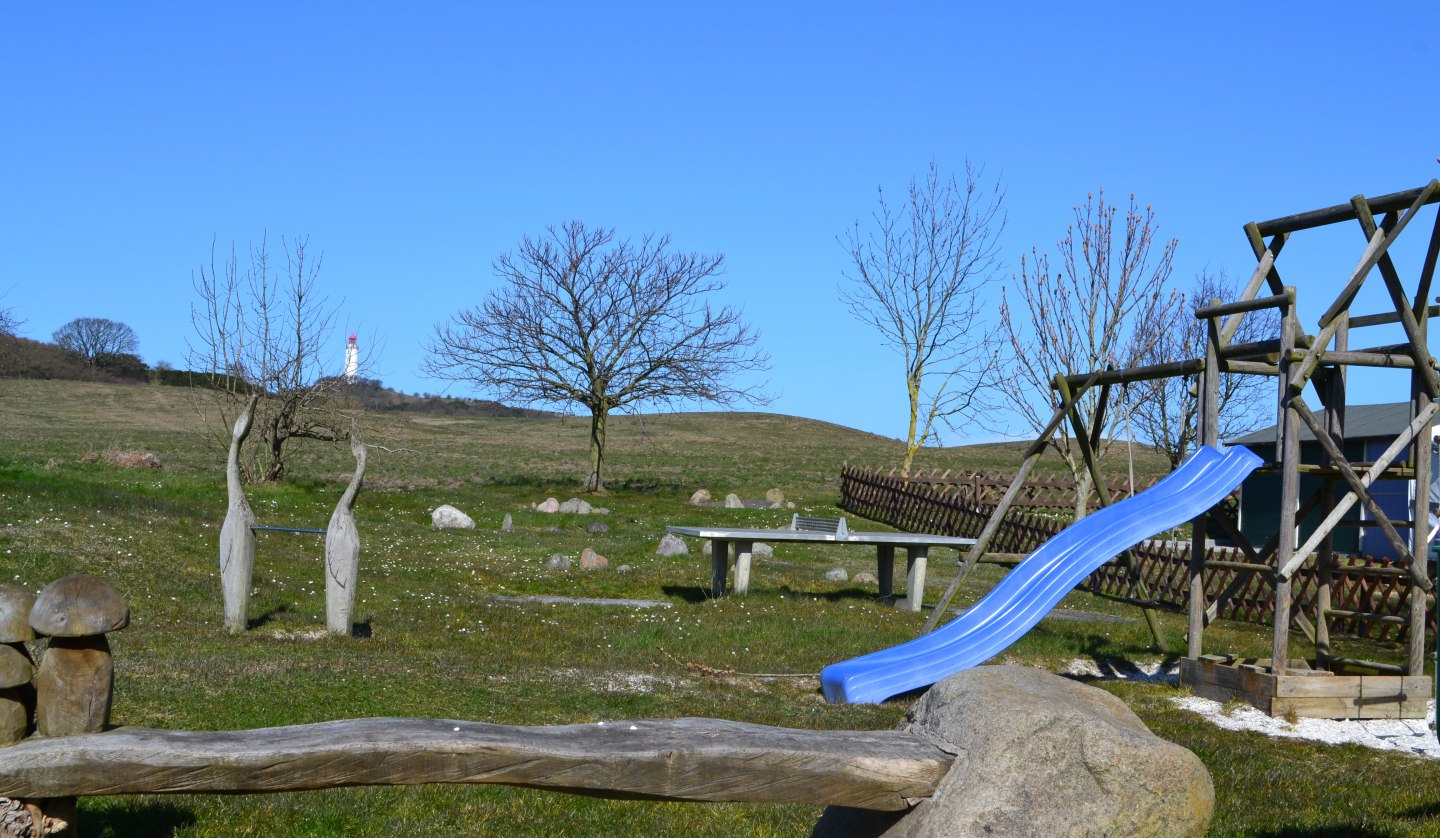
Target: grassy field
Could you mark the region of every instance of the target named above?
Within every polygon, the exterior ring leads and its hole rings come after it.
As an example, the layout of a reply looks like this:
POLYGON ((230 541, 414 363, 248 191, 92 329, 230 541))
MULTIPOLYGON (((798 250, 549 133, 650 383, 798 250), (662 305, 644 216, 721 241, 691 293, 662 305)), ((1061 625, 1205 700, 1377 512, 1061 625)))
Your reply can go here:
MULTIPOLYGON (((789 511, 697 509, 686 502, 694 488, 755 498, 778 486, 801 512, 834 516, 841 463, 894 464, 902 450, 899 442, 815 421, 762 414, 695 414, 611 419, 606 518, 542 515, 528 506, 550 495, 568 499, 584 472, 587 422, 575 419, 385 415, 356 512, 363 544, 357 613, 366 637, 312 639, 324 623, 323 546, 317 535, 263 534, 257 555, 251 632, 231 637, 222 630, 216 542, 225 504, 220 452, 206 444, 184 389, 0 379, 0 579, 36 589, 68 573, 89 572, 113 581, 131 601, 132 625, 111 637, 118 662, 114 723, 198 730, 242 728, 369 716, 419 716, 536 725, 653 717, 708 716, 803 728, 893 728, 903 717, 908 699, 875 706, 828 706, 818 694, 817 672, 826 664, 912 638, 926 617, 883 606, 863 586, 825 582, 826 569, 874 570, 873 555, 812 545, 777 547, 774 560, 757 562, 749 597, 709 600, 709 562, 698 557, 661 559, 653 551, 666 523, 781 526, 789 511), (646 609, 524 603, 505 598, 538 595, 659 599, 671 607, 646 609), (588 545, 610 559, 608 572, 547 571, 543 561, 556 552, 575 557, 588 545), (159 455, 163 470, 135 470, 81 460, 104 450, 145 450, 159 455), (474 531, 435 531, 428 512, 443 502, 458 506, 478 521, 474 531), (586 533, 593 519, 609 525, 608 533, 586 533), (514 517, 514 532, 499 531, 506 513, 514 517)), ((820 812, 808 806, 671 804, 607 801, 523 789, 437 786, 351 789, 266 796, 114 797, 81 801, 83 835, 289 835, 500 834, 805 835, 820 812)), ((1213 835, 1286 836, 1440 835, 1440 765, 1406 756, 1223 731, 1169 703, 1178 688, 1164 684, 1106 683, 1159 734, 1196 752, 1213 773, 1219 797, 1213 835)), ((1155 661, 1147 630, 1129 607, 1075 591, 1060 608, 1127 618, 1121 622, 1049 618, 1003 655, 1006 660, 1059 669, 1074 658, 1155 661)), ((353 464, 347 448, 313 443, 296 447, 288 483, 251 488, 250 499, 262 524, 323 528, 353 464)), ((924 452, 920 465, 1014 470, 1019 445, 994 445, 924 452)), ((1207 648, 1253 655, 1268 654, 1266 631, 1225 623, 1207 634, 1207 648)), ((954 565, 945 550, 931 562, 929 602, 948 584, 954 565)), ((963 603, 982 596, 1000 572, 983 566, 960 592, 963 603)), ((1172 648, 1182 647, 1184 618, 1168 614, 1163 621, 1172 648)), ((1358 647, 1355 656, 1394 657, 1396 650, 1358 647)), ((1153 456, 1136 463, 1147 474, 1161 467, 1153 456)))

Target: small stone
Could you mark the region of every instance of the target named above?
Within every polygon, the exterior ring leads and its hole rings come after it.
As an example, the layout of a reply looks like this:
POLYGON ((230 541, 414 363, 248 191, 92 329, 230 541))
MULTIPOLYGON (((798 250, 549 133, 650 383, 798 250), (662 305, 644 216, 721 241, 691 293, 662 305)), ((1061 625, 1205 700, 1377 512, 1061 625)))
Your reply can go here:
POLYGON ((702 488, 695 491, 690 498, 689 502, 692 506, 710 502, 713 498, 707 489, 702 488))
POLYGON ((848 572, 843 568, 835 568, 825 572, 825 578, 827 581, 841 583, 848 581, 848 572))
POLYGON ((859 572, 850 581, 856 584, 865 585, 878 585, 878 579, 875 575, 868 572, 859 572))
POLYGON ((12 584, 0 585, 0 643, 13 643, 34 640, 35 634, 29 623, 29 617, 35 601, 34 595, 20 586, 12 584))
POLYGON ((656 555, 664 557, 689 556, 689 549, 684 540, 675 534, 667 533, 660 541, 655 551, 656 555))
POLYGON ((609 532, 609 526, 603 522, 597 521, 592 521, 586 523, 585 532, 593 534, 603 534, 609 532))
POLYGON ((587 515, 591 513, 593 509, 592 505, 582 499, 576 498, 572 498, 558 505, 557 511, 561 513, 587 515))
POLYGON ((610 515, 612 511, 607 508, 601 507, 596 507, 591 510, 591 514, 598 515, 610 515))
POLYGON ((778 502, 772 502, 767 505, 767 508, 772 509, 779 509, 783 508, 782 504, 778 502))
POLYGON ((632 567, 627 564, 623 564, 616 568, 616 573, 628 573, 632 571, 632 567))
POLYGON ((731 493, 726 496, 724 503, 724 508, 730 509, 737 508, 744 508, 744 504, 737 494, 731 493))
POLYGON ((786 501, 785 508, 792 510, 796 508, 795 503, 786 501))
POLYGON ((771 504, 783 504, 785 501, 785 494, 778 488, 771 488, 765 492, 765 500, 771 504))
POLYGON ((753 559, 772 559, 774 556, 773 548, 768 543, 760 542, 755 542, 752 546, 751 554, 753 559))
POLYGON ((601 570, 608 568, 608 560, 603 556, 599 554, 591 547, 585 547, 580 556, 579 563, 580 569, 584 571, 601 570))
POLYGON ((547 558, 544 564, 545 568, 551 570, 567 570, 572 566, 572 561, 570 557, 563 554, 553 554, 547 558))
POLYGON ((514 528, 513 520, 511 514, 507 513, 504 517, 501 527, 501 532, 506 533, 513 532, 514 528))
POLYGON ((432 524, 435 529, 475 529, 475 522, 471 517, 451 505, 443 505, 432 511, 432 524))
POLYGON ((546 533, 552 534, 560 532, 560 527, 552 525, 543 528, 542 531, 546 533))
POLYGON ((548 513, 556 513, 560 508, 560 502, 552 497, 540 503, 535 508, 537 512, 548 513))
POLYGON ((30 624, 37 634, 68 638, 96 635, 125 628, 129 621, 129 608, 123 596, 106 580, 86 574, 77 574, 54 581, 42 590, 30 612, 30 624))

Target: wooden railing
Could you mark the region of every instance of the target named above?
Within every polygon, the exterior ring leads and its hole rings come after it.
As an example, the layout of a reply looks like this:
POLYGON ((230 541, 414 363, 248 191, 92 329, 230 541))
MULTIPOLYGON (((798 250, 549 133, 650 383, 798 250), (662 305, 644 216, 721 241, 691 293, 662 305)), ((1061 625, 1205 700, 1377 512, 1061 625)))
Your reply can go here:
MULTIPOLYGON (((993 488, 1009 486, 1009 477, 925 473, 911 477, 848 465, 842 470, 841 507, 849 513, 879 521, 902 530, 976 538, 996 507, 997 494, 993 488)), ((1410 578, 1383 560, 1367 557, 1343 557, 1331 580, 1331 608, 1361 616, 1331 616, 1330 627, 1336 632, 1383 641, 1401 641, 1408 637, 1408 626, 1385 618, 1408 616, 1409 599, 1413 594, 1410 578)), ((1027 554, 1069 525, 1074 503, 1073 486, 1067 497, 1056 478, 1038 480, 1033 491, 1025 484, 1030 503, 1013 506, 990 545, 991 553, 1027 554)), ((1179 612, 1187 609, 1189 544, 1157 540, 1143 542, 1131 550, 1138 562, 1141 579, 1153 602, 1179 612)), ((1217 617, 1267 625, 1273 618, 1273 596, 1267 580, 1254 575, 1220 607, 1217 617)), ((1083 586, 1094 593, 1134 599, 1140 598, 1137 584, 1122 565, 1113 560, 1090 575, 1083 586)), ((1316 620, 1316 570, 1306 567, 1295 575, 1295 600, 1308 618, 1316 620)), ((1239 570, 1212 567, 1204 572, 1205 592, 1212 601, 1236 579, 1239 570)), ((1235 553, 1224 547, 1208 548, 1206 560, 1237 560, 1235 553)), ((1127 482, 1113 481, 1110 489, 1117 499, 1130 493, 1127 482)), ((1433 604, 1428 613, 1428 629, 1435 630, 1436 614, 1433 604)), ((1137 492, 1155 483, 1136 484, 1137 492)))

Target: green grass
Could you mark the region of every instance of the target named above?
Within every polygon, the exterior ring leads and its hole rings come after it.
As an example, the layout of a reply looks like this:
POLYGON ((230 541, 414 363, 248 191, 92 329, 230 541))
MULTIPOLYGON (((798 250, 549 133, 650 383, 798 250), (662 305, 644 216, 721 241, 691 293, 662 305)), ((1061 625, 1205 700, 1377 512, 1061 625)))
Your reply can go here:
MULTIPOLYGON (((586 534, 587 517, 542 515, 528 505, 547 496, 571 497, 586 465, 586 421, 554 418, 464 418, 384 415, 356 512, 363 542, 358 614, 368 638, 304 640, 324 622, 321 537, 280 533, 260 536, 250 632, 233 638, 221 628, 216 539, 225 504, 219 452, 205 442, 182 389, 0 380, 0 580, 37 588, 68 573, 90 572, 111 579, 132 603, 132 625, 111 637, 117 660, 115 723, 185 729, 229 729, 380 715, 435 717, 534 725, 650 717, 708 716, 803 728, 891 728, 903 719, 906 700, 871 706, 827 706, 818 693, 817 673, 825 664, 912 638, 925 618, 876 604, 864 587, 823 581, 829 567, 874 571, 873 555, 806 544, 778 547, 775 560, 756 563, 749 597, 708 600, 708 561, 653 555, 665 523, 781 525, 789 511, 696 509, 685 502, 696 487, 754 498, 777 486, 804 512, 834 516, 842 463, 898 463, 901 443, 824 423, 764 414, 699 414, 612 418, 609 451, 608 534, 586 534), (637 609, 503 602, 494 597, 536 595, 656 599, 671 608, 637 609), (166 463, 161 471, 133 471, 79 460, 105 448, 150 450, 166 463), (587 545, 609 558, 612 571, 546 571, 542 562, 554 552, 575 556, 587 545), (428 511, 452 503, 477 519, 475 531, 434 531, 428 511), (515 532, 498 530, 506 512, 514 516, 515 532)), ((432 786, 244 796, 109 797, 82 800, 81 827, 86 835, 202 835, 583 834, 806 835, 820 811, 810 806, 668 804, 600 800, 524 789, 432 786)), ((1440 791, 1432 762, 1345 746, 1324 746, 1220 730, 1168 702, 1178 689, 1161 684, 1109 684, 1156 732, 1196 752, 1214 774, 1219 799, 1213 835, 1440 835, 1440 791)), ((1057 669, 1074 657, 1156 659, 1144 623, 1126 606, 1076 591, 1060 607, 1132 618, 1125 623, 1046 619, 1002 658, 1057 669)), ((287 484, 251 488, 251 502, 263 524, 323 527, 353 463, 343 446, 299 445, 287 484)), ((1020 445, 924 451, 922 466, 1014 470, 1020 445)), ((1268 633, 1257 627, 1223 623, 1207 633, 1207 649, 1267 655, 1268 633)), ((1001 571, 985 565, 960 590, 962 604, 982 596, 1001 571)), ((951 552, 930 559, 929 602, 949 583, 951 552)), ((1182 644, 1183 617, 1162 617, 1172 648, 1182 644)), ((1396 648, 1345 647, 1357 657, 1395 658, 1396 648)), ((1163 466, 1150 456, 1136 466, 1151 475, 1163 466)))

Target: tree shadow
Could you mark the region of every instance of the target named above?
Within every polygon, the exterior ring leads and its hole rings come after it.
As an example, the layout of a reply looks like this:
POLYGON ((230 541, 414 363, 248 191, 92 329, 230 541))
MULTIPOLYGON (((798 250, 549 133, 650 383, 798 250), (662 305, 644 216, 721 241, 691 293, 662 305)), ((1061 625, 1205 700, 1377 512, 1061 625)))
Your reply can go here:
POLYGON ((78 824, 73 834, 111 838, 147 838, 151 836, 172 835, 181 829, 195 825, 197 818, 192 810, 169 802, 145 802, 127 801, 119 806, 108 806, 97 811, 82 807, 78 814, 78 824))
POLYGON ((361 639, 367 639, 373 637, 372 620, 365 620, 367 621, 353 623, 351 634, 352 638, 361 639))
POLYGON ((1275 830, 1254 832, 1255 838, 1391 838, 1395 835, 1394 831, 1373 829, 1356 824, 1331 825, 1312 827, 1288 827, 1275 830))
POLYGON ((275 607, 258 616, 247 621, 247 629, 252 630, 260 628, 274 620, 277 616, 288 613, 292 610, 288 602, 275 607))

